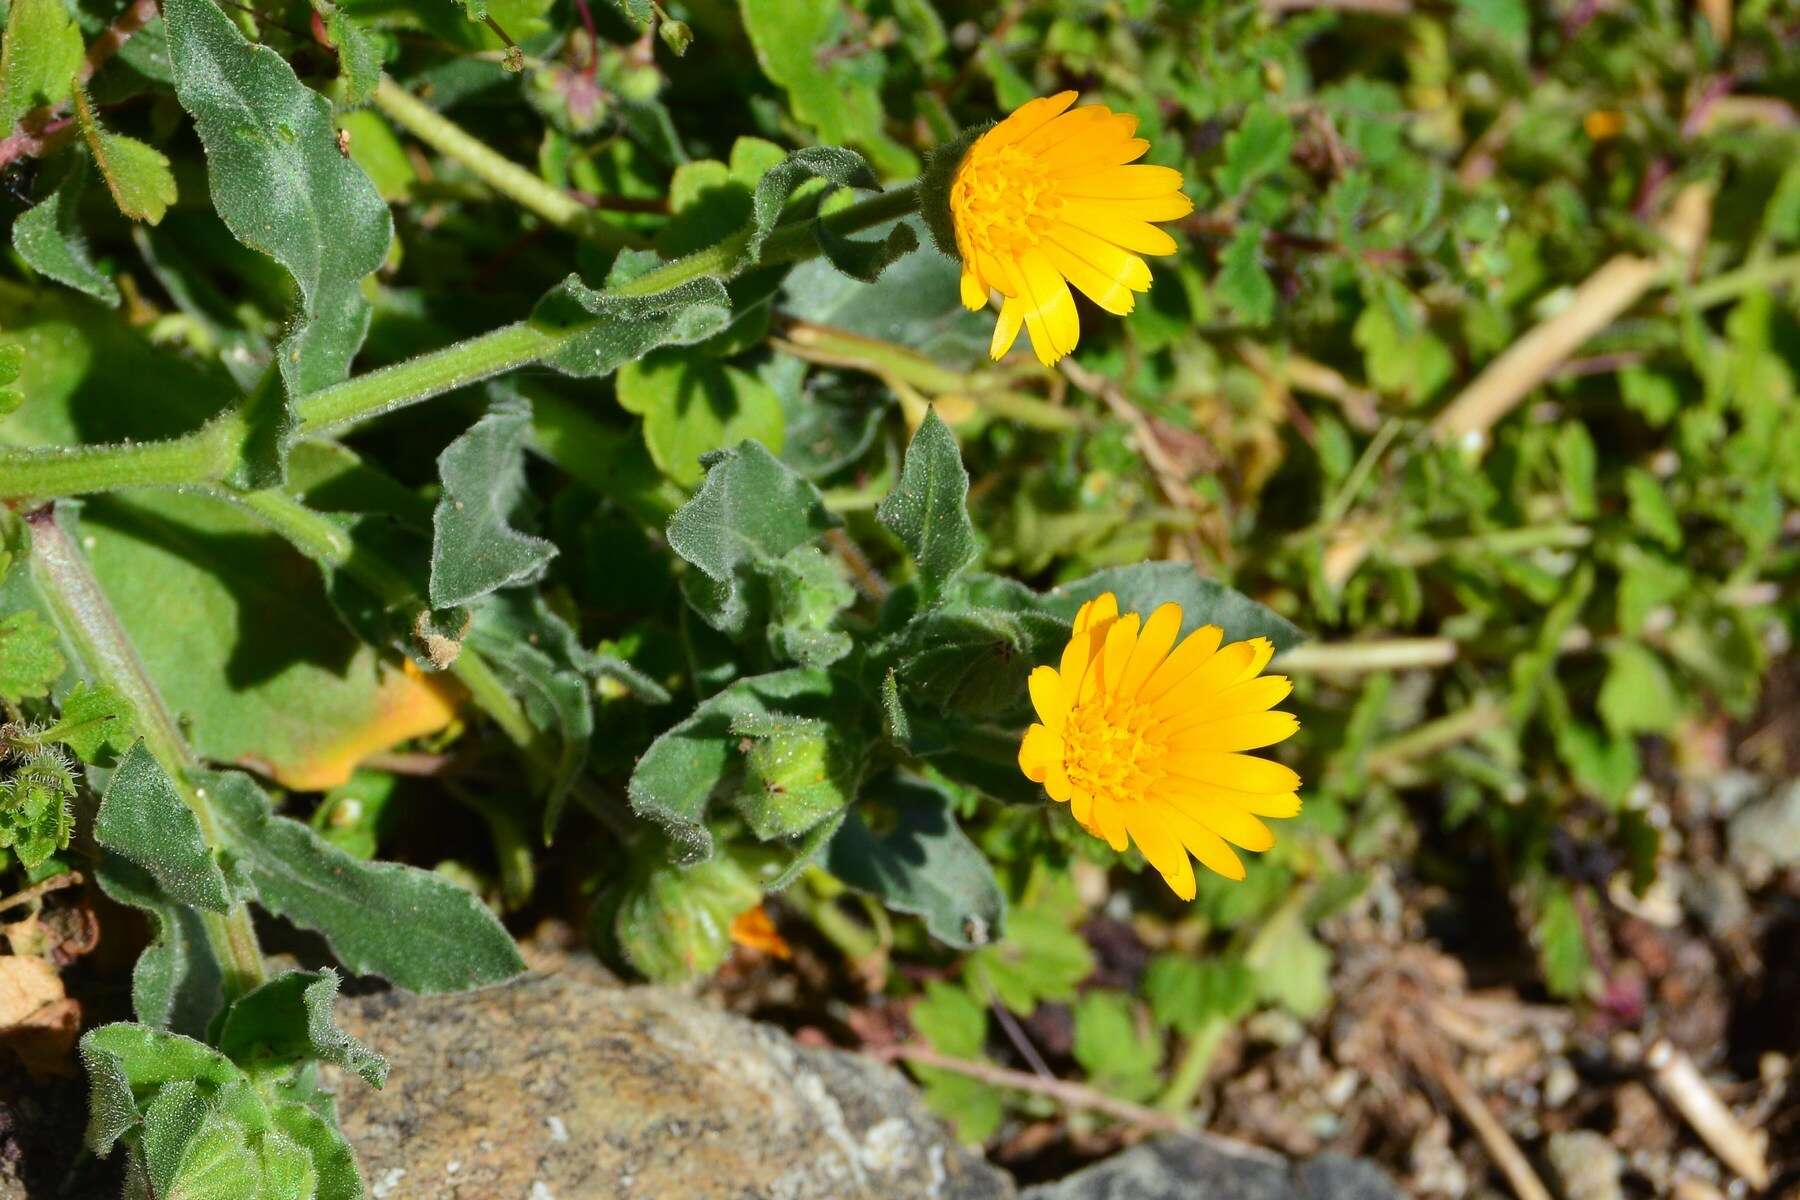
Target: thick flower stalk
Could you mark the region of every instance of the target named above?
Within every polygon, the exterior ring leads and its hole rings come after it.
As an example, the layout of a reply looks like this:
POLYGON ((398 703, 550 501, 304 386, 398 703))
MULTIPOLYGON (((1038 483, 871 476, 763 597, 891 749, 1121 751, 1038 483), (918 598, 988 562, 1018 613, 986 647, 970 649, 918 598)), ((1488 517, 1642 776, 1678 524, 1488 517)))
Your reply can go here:
POLYGON ((1070 284, 1108 312, 1123 315, 1133 311, 1135 294, 1151 287, 1151 273, 1141 254, 1175 254, 1175 241, 1150 222, 1176 220, 1193 210, 1179 170, 1134 162, 1150 149, 1148 141, 1134 136, 1138 118, 1096 104, 1072 109, 1074 90, 1029 101, 971 143, 946 180, 948 221, 962 266, 961 297, 968 309, 980 309, 996 291, 1003 299, 989 353, 998 360, 1011 348, 1023 326, 1040 361, 1050 365, 1075 348, 1081 328, 1070 284))
POLYGON ((1176 644, 1183 617, 1178 604, 1164 604, 1143 621, 1137 613, 1119 615, 1116 596, 1109 591, 1081 606, 1059 667, 1039 666, 1028 679, 1031 701, 1042 723, 1029 726, 1018 756, 1022 771, 1070 809, 1082 827, 1122 853, 1133 841, 1179 897, 1193 899, 1197 887, 1189 855, 1227 879, 1243 879, 1246 867, 1231 847, 1260 852, 1274 845, 1274 835, 1260 818, 1289 818, 1300 812, 1299 775, 1283 764, 1244 753, 1280 742, 1299 729, 1292 714, 1271 710, 1292 691, 1287 677, 1261 675, 1275 651, 1265 637, 1224 644, 1220 627, 1206 625, 1176 644))

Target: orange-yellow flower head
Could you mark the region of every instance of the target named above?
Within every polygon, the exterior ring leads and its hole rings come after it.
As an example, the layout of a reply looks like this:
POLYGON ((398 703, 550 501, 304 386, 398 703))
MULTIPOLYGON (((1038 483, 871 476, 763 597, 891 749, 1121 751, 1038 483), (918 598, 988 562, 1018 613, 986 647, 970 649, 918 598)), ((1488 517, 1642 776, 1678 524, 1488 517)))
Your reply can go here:
POLYGON ((1299 776, 1285 765, 1244 753, 1280 742, 1299 729, 1292 714, 1271 710, 1292 691, 1287 677, 1260 675, 1275 651, 1265 637, 1223 645, 1219 626, 1203 626, 1176 645, 1182 617, 1178 604, 1163 604, 1144 621, 1135 613, 1120 616, 1116 596, 1109 591, 1081 606, 1059 668, 1037 667, 1029 678, 1030 699, 1042 723, 1030 725, 1020 748, 1019 763, 1026 777, 1043 784, 1053 800, 1068 803, 1081 826, 1122 853, 1132 841, 1180 898, 1193 899, 1197 887, 1189 855, 1223 877, 1242 880, 1246 869, 1232 847, 1261 852, 1274 845, 1274 836, 1259 817, 1288 818, 1300 812, 1299 776))
POLYGON ((1169 235, 1149 222, 1175 220, 1193 211, 1178 170, 1132 163, 1148 150, 1149 142, 1134 136, 1138 118, 1096 104, 1072 109, 1075 91, 1029 101, 972 143, 950 179, 948 203, 956 251, 962 262, 961 296, 968 309, 981 309, 995 291, 1004 299, 989 353, 998 360, 1011 348, 1023 324, 1039 360, 1050 365, 1075 348, 1080 326, 1070 283, 1109 313, 1131 313, 1137 292, 1149 290, 1152 275, 1141 254, 1173 254, 1178 247, 1169 235))

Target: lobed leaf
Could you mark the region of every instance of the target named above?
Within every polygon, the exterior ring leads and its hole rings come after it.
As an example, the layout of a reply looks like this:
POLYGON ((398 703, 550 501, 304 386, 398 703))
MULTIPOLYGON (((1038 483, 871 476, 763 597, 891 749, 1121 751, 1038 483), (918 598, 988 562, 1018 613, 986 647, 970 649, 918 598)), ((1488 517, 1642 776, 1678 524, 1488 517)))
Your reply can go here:
POLYGON ((837 525, 815 486, 785 466, 760 444, 746 440, 733 450, 721 450, 707 459, 707 476, 701 490, 670 519, 667 536, 670 548, 698 571, 683 584, 690 603, 714 629, 739 637, 749 628, 753 612, 766 608, 767 581, 782 558, 837 525))
POLYGON ((218 1049, 240 1065, 260 1069, 281 1068, 310 1061, 330 1062, 360 1076, 372 1087, 381 1088, 388 1075, 387 1061, 338 1027, 332 1012, 341 981, 334 971, 286 971, 236 1000, 226 1012, 217 1037, 218 1049))
POLYGON ((914 559, 925 604, 932 607, 941 601, 952 581, 976 561, 980 549, 966 508, 969 482, 954 436, 934 411, 928 413, 907 449, 900 477, 893 490, 877 508, 877 519, 900 539, 914 559))
POLYGON ((442 491, 433 515, 433 534, 428 593, 433 608, 444 609, 467 604, 498 589, 535 582, 542 577, 558 550, 550 541, 514 529, 511 522, 526 499, 524 452, 531 424, 531 406, 518 397, 502 394, 486 415, 439 454, 438 465, 442 491))
MULTIPOLYGON (((212 198, 218 214, 239 241, 277 261, 293 278, 301 297, 299 320, 277 350, 280 372, 289 399, 342 381, 369 328, 370 308, 361 285, 385 260, 393 233, 389 212, 365 173, 340 151, 328 101, 302 84, 290 66, 272 49, 249 42, 212 0, 165 0, 163 12, 177 97, 193 118, 207 156, 212 198)), ((278 426, 284 440, 291 418, 283 405, 278 426)))
POLYGON ((176 902, 221 913, 229 910, 232 900, 225 876, 203 837, 198 820, 170 778, 141 740, 134 742, 110 778, 94 821, 94 840, 147 872, 164 894, 176 902))
POLYGON ((4 40, 0 47, 0 130, 9 135, 25 113, 43 106, 60 104, 71 95, 71 82, 81 66, 85 50, 80 30, 64 0, 12 0, 6 19, 4 40))
POLYGON ((109 305, 118 306, 121 296, 115 283, 90 260, 84 236, 76 222, 79 201, 87 179, 87 159, 75 155, 71 167, 48 196, 15 220, 12 232, 12 246, 33 270, 109 305))
POLYGON ((441 875, 396 863, 364 863, 329 843, 304 824, 274 814, 268 798, 250 777, 239 772, 210 772, 201 776, 235 862, 263 907, 323 936, 341 962, 357 974, 376 974, 407 990, 428 993, 459 991, 500 982, 517 975, 525 966, 509 934, 478 898, 441 875))
POLYGON ((1077 581, 1055 587, 1043 595, 1044 609, 1070 621, 1082 603, 1107 591, 1117 594, 1120 613, 1136 612, 1147 616, 1163 603, 1177 602, 1182 608, 1182 637, 1205 624, 1222 627, 1228 642, 1266 636, 1280 653, 1305 641, 1305 634, 1289 621, 1233 589, 1203 577, 1190 565, 1172 562, 1151 562, 1108 568, 1077 581))
POLYGON ((933 936, 950 946, 967 951, 1004 935, 1005 902, 990 862, 957 825, 951 798, 942 790, 916 778, 891 774, 867 788, 830 843, 824 866, 851 887, 876 895, 892 910, 920 915, 933 936), (880 834, 871 829, 870 818, 880 816, 880 834))
POLYGON ((113 900, 140 909, 148 915, 153 932, 149 945, 140 953, 132 971, 132 1005, 139 1022, 151 1027, 196 1038, 203 1037, 224 1003, 223 974, 199 911, 169 896, 149 872, 117 854, 102 855, 95 872, 102 890, 113 900))

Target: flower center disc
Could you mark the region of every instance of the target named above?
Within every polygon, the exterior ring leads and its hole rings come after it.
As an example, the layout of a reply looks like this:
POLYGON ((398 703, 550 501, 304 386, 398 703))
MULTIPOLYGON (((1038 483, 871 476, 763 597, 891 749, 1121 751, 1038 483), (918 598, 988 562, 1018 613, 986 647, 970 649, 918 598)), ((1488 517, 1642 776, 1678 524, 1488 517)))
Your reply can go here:
POLYGON ((958 230, 967 235, 974 248, 991 255, 1013 257, 1037 245, 1063 205, 1061 197, 1035 157, 1012 146, 986 150, 977 143, 961 167, 952 185, 950 201, 958 230))
POLYGON ((1103 704, 1081 705, 1071 712, 1065 736, 1067 770, 1071 783, 1091 795, 1125 799, 1141 796, 1152 790, 1161 773, 1158 765, 1164 753, 1160 741, 1149 736, 1150 710, 1134 705, 1121 712, 1108 712, 1103 704))

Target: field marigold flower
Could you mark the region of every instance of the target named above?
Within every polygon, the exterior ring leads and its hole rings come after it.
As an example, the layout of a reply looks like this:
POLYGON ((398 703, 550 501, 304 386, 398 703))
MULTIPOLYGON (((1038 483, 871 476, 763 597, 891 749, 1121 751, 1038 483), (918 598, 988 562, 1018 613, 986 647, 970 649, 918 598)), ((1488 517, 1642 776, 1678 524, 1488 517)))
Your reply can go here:
POLYGON ((1010 349, 1023 325, 1041 362, 1051 365, 1077 346, 1079 323, 1070 283, 1107 311, 1121 315, 1132 312, 1136 292, 1149 290, 1152 275, 1140 254, 1174 254, 1174 239, 1149 222, 1175 220, 1193 211, 1180 172, 1168 167, 1132 163, 1149 149, 1148 141, 1134 136, 1138 118, 1096 104, 1070 109, 1078 93, 1070 91, 1028 102, 972 142, 948 181, 948 206, 956 253, 962 263, 961 298, 971 311, 986 306, 991 290, 1005 297, 989 352, 997 360, 1010 349))
POLYGON ((1025 776, 1043 784, 1053 800, 1068 803, 1082 827, 1123 853, 1131 840, 1183 900, 1195 897, 1196 883, 1189 855, 1223 877, 1242 880, 1246 868, 1231 846, 1259 852, 1272 847, 1275 837, 1259 817, 1288 818, 1300 812, 1299 776, 1285 765, 1244 753, 1280 742, 1299 729, 1292 714, 1270 710, 1292 691, 1287 677, 1260 675, 1275 651, 1266 637, 1224 644, 1220 627, 1206 625, 1175 645, 1183 616, 1179 604, 1164 604, 1143 621, 1137 613, 1119 615, 1117 597, 1109 591, 1081 607, 1059 667, 1038 666, 1029 677, 1030 698, 1042 723, 1029 726, 1018 759, 1025 776))

